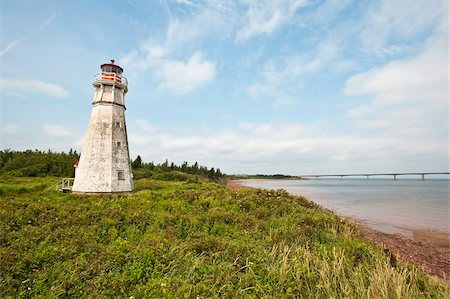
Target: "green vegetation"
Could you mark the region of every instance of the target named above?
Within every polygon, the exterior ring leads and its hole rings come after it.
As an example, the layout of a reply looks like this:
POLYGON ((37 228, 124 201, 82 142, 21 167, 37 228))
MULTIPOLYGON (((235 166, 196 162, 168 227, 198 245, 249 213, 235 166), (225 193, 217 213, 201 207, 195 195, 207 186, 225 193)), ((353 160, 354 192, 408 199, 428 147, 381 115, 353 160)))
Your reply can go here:
POLYGON ((34 151, 30 150, 23 151, 1 150, 0 153, 0 174, 4 177, 41 177, 48 176, 73 177, 74 173, 74 164, 78 157, 77 152, 71 150, 67 154, 63 152, 59 153, 53 152, 49 150, 45 152, 37 150, 34 151))
POLYGON ((200 166, 196 161, 193 165, 189 165, 186 161, 179 166, 167 160, 163 163, 159 164, 154 164, 153 162, 147 163, 143 163, 141 157, 138 155, 136 159, 132 163, 133 173, 135 179, 147 178, 151 178, 159 180, 177 180, 182 181, 187 180, 192 177, 185 174, 195 175, 196 178, 203 177, 212 180, 219 180, 225 176, 221 173, 220 169, 208 168, 204 166, 200 166))
MULTIPOLYGON (((68 153, 63 152, 59 153, 50 151, 45 152, 37 150, 16 151, 6 150, 0 150, 0 175, 2 178, 15 177, 43 177, 47 176, 70 177, 74 177, 74 164, 79 158, 78 152, 70 150, 68 153)), ((138 156, 132 163, 133 174, 135 179, 148 178, 152 178, 157 180, 182 181, 186 181, 192 179, 198 179, 201 177, 211 180, 217 181, 221 180, 224 176, 219 169, 209 168, 199 165, 196 161, 193 165, 189 165, 188 162, 183 162, 180 167, 174 163, 167 160, 159 165, 152 162, 148 163, 144 163, 139 155, 138 156)))
POLYGON ((445 298, 449 286, 428 276, 418 269, 394 260, 379 249, 361 240, 354 226, 301 197, 290 195, 284 191, 268 191, 249 189, 233 190, 227 187, 188 175, 188 181, 137 180, 135 184, 137 191, 131 194, 113 195, 84 195, 59 193, 47 188, 54 184, 55 178, 2 178, 0 189, 0 298, 37 297, 144 298, 194 298, 199 295, 209 298, 225 297, 230 298, 256 297, 273 298, 305 297, 330 298, 445 298))

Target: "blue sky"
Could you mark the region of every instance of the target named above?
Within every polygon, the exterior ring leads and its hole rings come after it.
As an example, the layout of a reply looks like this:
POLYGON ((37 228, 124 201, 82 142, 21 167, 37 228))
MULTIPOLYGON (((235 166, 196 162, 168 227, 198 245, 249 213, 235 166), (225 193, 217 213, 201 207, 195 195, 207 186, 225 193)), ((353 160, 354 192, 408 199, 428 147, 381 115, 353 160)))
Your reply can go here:
POLYGON ((129 81, 129 91, 126 97, 126 114, 131 156, 141 155, 145 161, 186 161, 220 168, 227 173, 283 173, 288 174, 411 171, 448 171, 449 138, 448 121, 448 1, 356 1, 346 0, 324 1, 291 0, 165 1, 19 1, 1 2, 0 84, 1 108, 1 148, 24 149, 80 150, 89 118, 93 94, 92 75, 99 71, 99 65, 113 58, 122 66, 129 81))

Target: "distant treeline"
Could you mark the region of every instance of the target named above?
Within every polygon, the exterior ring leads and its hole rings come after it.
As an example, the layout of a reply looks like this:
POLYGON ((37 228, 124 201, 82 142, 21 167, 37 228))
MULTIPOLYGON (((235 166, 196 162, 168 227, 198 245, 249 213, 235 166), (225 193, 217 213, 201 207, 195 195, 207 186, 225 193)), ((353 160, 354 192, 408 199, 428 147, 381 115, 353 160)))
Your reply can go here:
POLYGON ((74 164, 80 155, 71 149, 68 153, 62 152, 42 151, 38 150, 14 151, 8 149, 0 151, 0 175, 16 176, 17 177, 25 176, 29 177, 46 176, 69 177, 74 177, 74 164))
MULTIPOLYGON (((46 176, 67 177, 74 177, 74 163, 79 158, 79 154, 71 149, 67 153, 63 152, 43 151, 37 150, 15 151, 7 149, 0 151, 0 175, 4 176, 27 177, 42 177, 46 176)), ((219 169, 205 167, 199 165, 196 161, 192 166, 185 162, 180 166, 168 161, 158 164, 152 162, 144 163, 141 157, 139 155, 132 163, 133 172, 135 179, 144 178, 152 178, 166 180, 188 180, 191 175, 205 177, 213 180, 217 180, 225 176, 219 169)))
POLYGON ((297 179, 300 177, 296 176, 287 175, 279 174, 268 175, 260 174, 257 174, 253 175, 233 175, 229 176, 230 178, 235 179, 297 179))
POLYGON ((180 166, 175 164, 174 162, 170 162, 166 159, 162 164, 156 164, 152 162, 146 163, 143 162, 141 157, 138 155, 136 159, 132 162, 133 174, 136 179, 143 178, 170 179, 177 179, 172 177, 177 175, 177 173, 182 173, 199 176, 206 177, 210 179, 217 180, 226 176, 221 172, 219 168, 215 169, 214 167, 210 168, 200 165, 196 162, 190 166, 185 160, 180 166))

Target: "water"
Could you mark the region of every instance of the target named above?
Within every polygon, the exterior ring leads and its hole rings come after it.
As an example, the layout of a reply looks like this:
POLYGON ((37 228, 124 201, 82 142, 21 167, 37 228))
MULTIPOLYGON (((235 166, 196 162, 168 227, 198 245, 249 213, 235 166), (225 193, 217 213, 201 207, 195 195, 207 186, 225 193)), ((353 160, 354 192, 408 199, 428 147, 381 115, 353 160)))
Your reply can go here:
POLYGON ((388 233, 399 232, 407 235, 411 234, 411 230, 428 230, 449 233, 449 179, 427 179, 423 181, 419 179, 399 179, 395 181, 391 179, 346 179, 283 180, 243 180, 242 185, 253 187, 271 189, 284 189, 293 194, 302 195, 340 215, 359 220, 374 228, 388 233))

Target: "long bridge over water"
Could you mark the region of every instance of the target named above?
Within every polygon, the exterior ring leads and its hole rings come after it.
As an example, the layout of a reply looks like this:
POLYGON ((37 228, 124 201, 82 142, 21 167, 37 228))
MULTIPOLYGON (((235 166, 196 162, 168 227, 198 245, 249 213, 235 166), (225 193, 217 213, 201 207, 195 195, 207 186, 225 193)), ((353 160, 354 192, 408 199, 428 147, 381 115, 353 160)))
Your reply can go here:
POLYGON ((300 175, 297 177, 304 178, 310 178, 331 177, 338 177, 342 178, 347 177, 366 177, 368 178, 372 176, 393 176, 394 180, 396 180, 398 175, 399 176, 415 176, 413 175, 421 176, 423 181, 424 179, 425 181, 425 176, 428 175, 449 175, 450 173, 448 172, 419 172, 415 173, 371 173, 349 174, 324 174, 316 175, 318 174, 310 175, 300 175))

